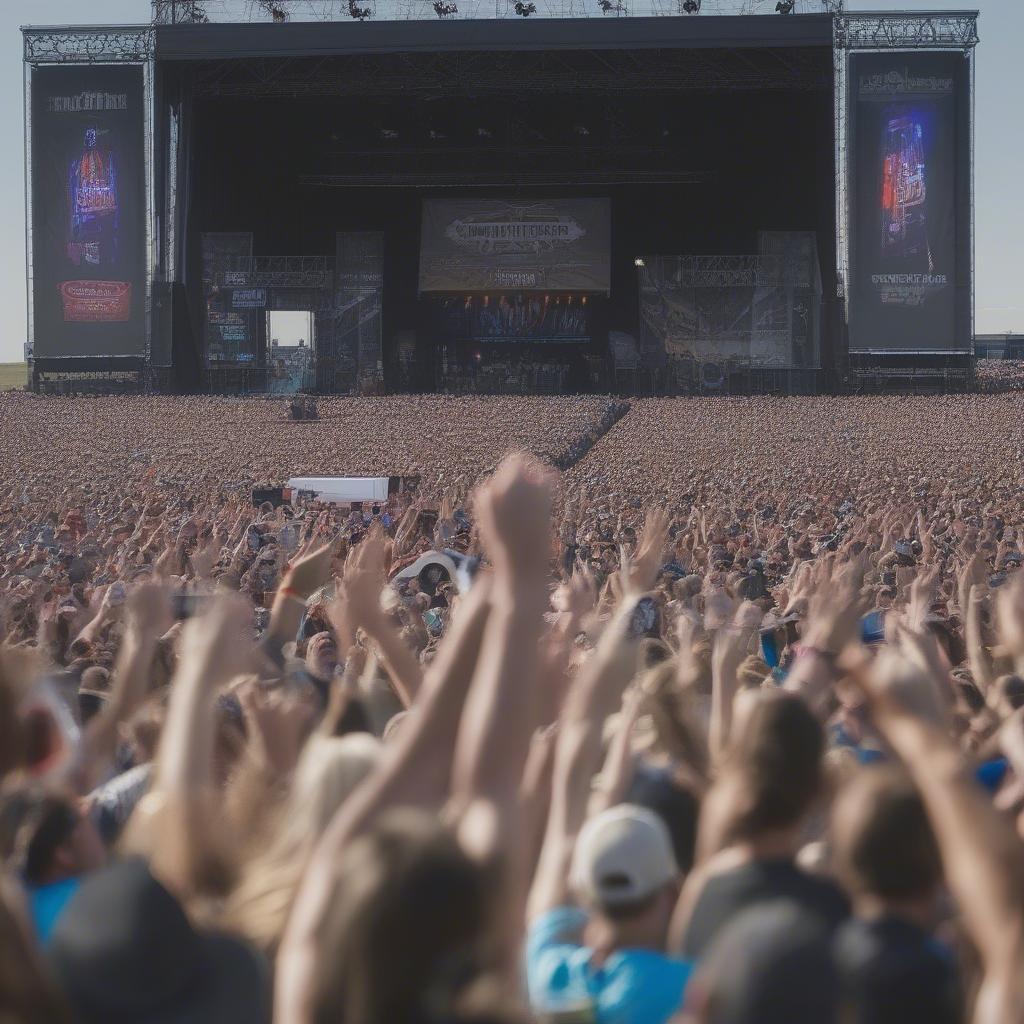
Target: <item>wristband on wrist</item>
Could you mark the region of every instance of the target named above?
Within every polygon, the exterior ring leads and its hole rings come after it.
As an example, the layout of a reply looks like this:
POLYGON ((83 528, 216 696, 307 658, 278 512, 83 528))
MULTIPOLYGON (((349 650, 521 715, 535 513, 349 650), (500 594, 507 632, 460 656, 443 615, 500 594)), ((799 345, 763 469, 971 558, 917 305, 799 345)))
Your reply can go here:
POLYGON ((839 655, 812 645, 805 644, 801 644, 796 646, 795 656, 795 660, 799 660, 806 657, 816 657, 826 662, 832 667, 836 662, 839 655))
POLYGON ((290 586, 285 586, 278 588, 277 595, 286 598, 294 600, 304 604, 306 603, 306 597, 301 594, 290 586))

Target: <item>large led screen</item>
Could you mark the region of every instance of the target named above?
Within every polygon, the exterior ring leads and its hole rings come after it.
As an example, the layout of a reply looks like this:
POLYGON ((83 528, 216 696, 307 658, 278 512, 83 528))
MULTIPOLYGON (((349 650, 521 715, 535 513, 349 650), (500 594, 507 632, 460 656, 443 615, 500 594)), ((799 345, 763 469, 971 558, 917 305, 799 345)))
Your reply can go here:
POLYGON ((961 125, 959 95, 965 58, 957 54, 857 54, 851 60, 852 139, 852 289, 850 309, 851 351, 949 351, 969 347, 969 339, 961 338, 963 321, 958 304, 964 301, 965 264, 960 251, 969 234, 969 222, 958 201, 965 162, 959 149, 967 144, 966 126, 961 125))
POLYGON ((80 67, 36 68, 32 74, 31 99, 32 239, 34 350, 35 358, 81 356, 142 356, 146 346, 144 93, 143 74, 140 66, 80 67))
POLYGON ((610 205, 608 199, 520 200, 508 201, 461 199, 426 200, 423 206, 419 285, 420 292, 571 291, 608 292, 610 288, 610 205))

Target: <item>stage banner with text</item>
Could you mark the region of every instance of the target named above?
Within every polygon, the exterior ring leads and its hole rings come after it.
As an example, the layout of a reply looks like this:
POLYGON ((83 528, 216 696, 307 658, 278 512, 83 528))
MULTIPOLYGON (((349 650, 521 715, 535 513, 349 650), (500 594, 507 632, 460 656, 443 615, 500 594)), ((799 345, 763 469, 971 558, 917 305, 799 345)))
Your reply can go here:
POLYGON ((370 389, 383 378, 382 337, 382 316, 384 237, 381 232, 338 232, 336 236, 335 284, 336 328, 335 356, 337 371, 357 373, 360 387, 370 389))
POLYGON ((608 293, 610 289, 610 203, 609 199, 512 200, 441 199, 424 201, 421 242, 419 292, 582 291, 608 293))
POLYGON ((850 58, 851 146, 851 251, 850 350, 864 352, 948 352, 970 349, 970 339, 962 337, 964 320, 958 307, 969 290, 969 261, 961 253, 969 234, 969 203, 962 200, 969 126, 963 123, 961 91, 968 88, 966 57, 958 54, 904 53, 856 54, 850 58))
POLYGON ((32 290, 35 358, 56 358, 80 356, 144 356, 146 347, 146 314, 144 94, 143 72, 141 66, 67 67, 34 68, 31 81, 32 290))
POLYGON ((257 365, 259 331, 257 319, 267 304, 266 289, 251 287, 247 268, 253 252, 253 236, 251 232, 204 232, 201 237, 202 270, 205 301, 205 319, 204 328, 206 359, 208 363, 257 365))

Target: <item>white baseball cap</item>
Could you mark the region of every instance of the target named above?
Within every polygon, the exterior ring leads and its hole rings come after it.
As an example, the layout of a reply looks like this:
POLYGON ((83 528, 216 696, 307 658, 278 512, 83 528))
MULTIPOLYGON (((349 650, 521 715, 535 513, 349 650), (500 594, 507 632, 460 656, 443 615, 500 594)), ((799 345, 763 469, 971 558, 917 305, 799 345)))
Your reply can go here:
POLYGON ((621 804, 605 811, 589 820, 580 832, 575 846, 571 876, 573 886, 580 897, 599 906, 615 906, 641 901, 677 877, 678 871, 668 831, 662 820, 653 812, 637 805, 621 804))

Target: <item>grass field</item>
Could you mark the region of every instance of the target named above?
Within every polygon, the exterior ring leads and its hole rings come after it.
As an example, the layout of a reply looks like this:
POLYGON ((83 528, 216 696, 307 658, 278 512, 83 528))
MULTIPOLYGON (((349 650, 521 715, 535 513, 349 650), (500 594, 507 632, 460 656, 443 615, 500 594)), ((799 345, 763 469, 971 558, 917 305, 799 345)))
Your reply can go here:
POLYGON ((27 369, 25 363, 0 363, 0 391, 24 388, 26 380, 27 369))

